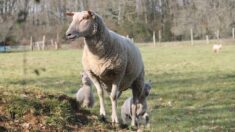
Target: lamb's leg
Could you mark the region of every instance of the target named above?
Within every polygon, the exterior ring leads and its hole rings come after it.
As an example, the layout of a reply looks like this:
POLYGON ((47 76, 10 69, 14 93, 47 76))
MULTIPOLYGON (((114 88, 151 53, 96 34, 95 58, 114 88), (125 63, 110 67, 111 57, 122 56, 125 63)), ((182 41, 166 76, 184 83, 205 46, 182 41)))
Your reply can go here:
POLYGON ((93 76, 90 72, 86 72, 92 81, 93 83, 96 88, 99 99, 100 105, 100 115, 103 121, 104 119, 105 121, 106 111, 105 113, 104 100, 104 93, 102 88, 99 82, 96 77, 93 76))
POLYGON ((145 124, 145 126, 149 127, 149 116, 147 112, 143 115, 143 116, 145 124))
POLYGON ((111 116, 112 120, 112 123, 117 123, 118 125, 119 122, 117 116, 117 103, 118 89, 118 84, 113 84, 112 86, 112 90, 110 96, 110 97, 112 104, 112 118, 111 116))
POLYGON ((124 122, 122 122, 124 126, 125 125, 127 124, 127 118, 125 113, 123 112, 121 112, 122 121, 124 122))

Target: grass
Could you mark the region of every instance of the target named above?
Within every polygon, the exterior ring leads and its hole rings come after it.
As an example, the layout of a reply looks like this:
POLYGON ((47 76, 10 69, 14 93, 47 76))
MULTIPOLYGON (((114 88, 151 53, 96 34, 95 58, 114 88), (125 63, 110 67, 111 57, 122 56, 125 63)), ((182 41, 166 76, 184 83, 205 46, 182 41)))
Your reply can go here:
MULTIPOLYGON (((214 54, 211 49, 211 44, 207 45, 200 41, 196 41, 192 47, 189 42, 175 43, 164 43, 154 48, 150 46, 140 46, 145 65, 146 80, 151 79, 153 82, 153 87, 150 95, 148 99, 149 112, 151 116, 151 122, 150 131, 235 131, 235 54, 235 46, 234 41, 225 41, 223 47, 222 52, 218 54, 214 54)), ((81 58, 82 50, 62 50, 60 51, 30 52, 24 53, 6 53, 0 54, 0 89, 4 91, 5 89, 18 90, 27 89, 38 90, 55 94, 65 94, 72 97, 80 85, 80 73, 82 69, 81 58), (23 63, 24 56, 26 56, 25 66, 23 63)), ((124 100, 131 95, 131 91, 127 90, 121 97, 118 103, 118 110, 120 113, 120 108, 124 100)), ((97 99, 95 106, 90 112, 94 114, 99 114, 98 101, 97 99)), ((106 108, 109 119, 110 111, 110 101, 106 95, 106 108)), ((109 129, 103 125, 104 129, 109 129)), ((93 126, 88 124, 87 127, 93 126)))

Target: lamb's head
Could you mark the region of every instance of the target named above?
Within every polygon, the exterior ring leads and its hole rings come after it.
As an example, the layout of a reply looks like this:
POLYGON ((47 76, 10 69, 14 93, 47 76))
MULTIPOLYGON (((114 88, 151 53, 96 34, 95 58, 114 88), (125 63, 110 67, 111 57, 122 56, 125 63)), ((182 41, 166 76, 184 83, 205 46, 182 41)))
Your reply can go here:
POLYGON ((150 93, 151 87, 152 89, 152 83, 150 79, 149 82, 145 83, 144 86, 144 96, 147 97, 150 93))
POLYGON ((222 44, 219 44, 219 49, 222 49, 222 44))
POLYGON ((86 73, 87 72, 82 72, 81 75, 82 80, 82 84, 91 85, 92 84, 90 79, 86 73))
POLYGON ((97 26, 98 26, 96 22, 95 23, 96 15, 94 12, 90 11, 84 11, 80 12, 74 12, 66 13, 66 15, 74 17, 66 33, 66 37, 69 39, 73 39, 79 37, 85 37, 94 35, 97 31, 97 26))

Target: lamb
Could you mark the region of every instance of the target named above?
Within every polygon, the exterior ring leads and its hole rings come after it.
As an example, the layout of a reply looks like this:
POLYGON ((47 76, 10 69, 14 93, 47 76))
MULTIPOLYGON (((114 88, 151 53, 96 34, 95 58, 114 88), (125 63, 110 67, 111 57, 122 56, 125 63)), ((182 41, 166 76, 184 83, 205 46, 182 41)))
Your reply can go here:
MULTIPOLYGON (((130 88, 132 89, 133 98, 132 111, 132 119, 136 118, 135 114, 137 109, 137 103, 139 99, 143 93, 144 81, 144 66, 141 54, 139 50, 131 41, 131 40, 112 31, 107 28, 100 16, 92 11, 83 11, 81 12, 71 12, 66 14, 69 16, 73 16, 73 19, 66 33, 66 37, 69 39, 74 39, 80 37, 84 37, 85 44, 83 52, 82 60, 83 68, 88 75, 97 89, 97 93, 99 98, 100 110, 100 116, 105 120, 106 114, 104 104, 104 90, 108 92, 112 105, 112 114, 111 118, 114 125, 119 123, 117 115, 117 101, 119 93, 130 88)), ((135 120, 132 120, 132 126, 135 127, 135 120)))
POLYGON ((92 92, 92 85, 91 81, 88 76, 84 71, 81 75, 82 77, 82 87, 77 91, 76 95, 76 99, 82 107, 87 108, 92 108, 94 104, 95 100, 92 92))
POLYGON ((222 44, 214 44, 212 48, 212 49, 214 52, 215 53, 219 53, 219 52, 222 48, 222 44))
MULTIPOLYGON (((145 83, 144 88, 144 93, 140 99, 137 105, 137 110, 136 117, 135 121, 136 119, 137 126, 139 126, 140 118, 143 118, 144 120, 145 125, 149 125, 149 116, 147 112, 147 101, 146 99, 150 92, 152 85, 151 86, 151 81, 150 79, 149 83, 145 83)), ((131 106, 133 99, 134 98, 130 97, 128 99, 127 98, 121 108, 121 118, 122 116, 123 125, 126 125, 128 120, 131 119, 131 106)))

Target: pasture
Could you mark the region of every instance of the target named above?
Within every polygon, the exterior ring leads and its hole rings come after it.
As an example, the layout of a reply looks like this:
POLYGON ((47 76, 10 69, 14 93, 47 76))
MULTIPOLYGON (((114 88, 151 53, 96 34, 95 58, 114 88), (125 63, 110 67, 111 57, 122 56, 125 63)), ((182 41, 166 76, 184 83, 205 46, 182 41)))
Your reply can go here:
MULTIPOLYGON (((154 47, 146 45, 139 46, 142 54, 145 66, 145 80, 151 79, 153 83, 153 87, 148 100, 151 127, 150 125, 150 131, 235 131, 235 46, 234 42, 228 42, 223 45, 222 51, 218 54, 213 53, 211 49, 212 45, 199 42, 192 45, 188 42, 180 43, 163 43, 159 46, 154 47)), ((18 53, 0 53, 0 91, 11 90, 21 91, 23 89, 41 91, 56 94, 65 94, 72 97, 81 85, 80 74, 82 69, 81 58, 82 54, 82 50, 61 50, 57 51, 49 51, 18 53)), ((120 118, 120 109, 122 104, 126 98, 132 94, 130 89, 121 96, 118 102, 118 110, 120 118)), ((108 96, 106 94, 106 104, 107 116, 110 121, 111 103, 108 96)), ((92 114, 99 115, 99 107, 97 95, 95 93, 96 99, 95 107, 91 111, 92 114)), ((106 129, 105 124, 102 129, 106 129)), ((92 126, 92 123, 86 126, 92 126)), ((94 92, 96 92, 95 88, 93 87, 94 92)))

